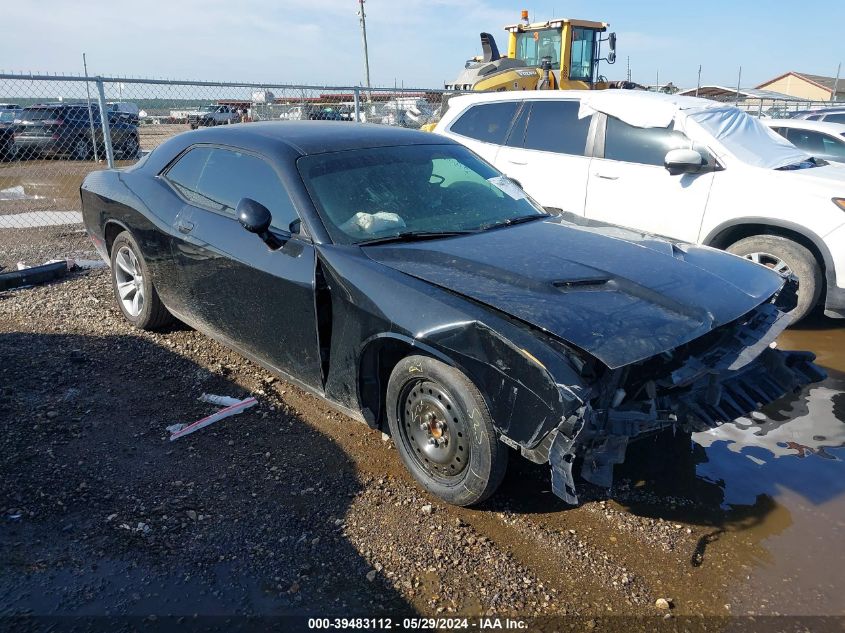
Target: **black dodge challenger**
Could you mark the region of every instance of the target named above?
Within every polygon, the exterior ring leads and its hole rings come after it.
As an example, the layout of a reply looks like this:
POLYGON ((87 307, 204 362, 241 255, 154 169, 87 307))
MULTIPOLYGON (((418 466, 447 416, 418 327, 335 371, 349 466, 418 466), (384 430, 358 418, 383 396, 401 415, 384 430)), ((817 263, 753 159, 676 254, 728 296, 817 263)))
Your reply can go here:
POLYGON ((420 484, 449 503, 469 506, 490 496, 502 480, 511 448, 537 463, 550 463, 553 491, 569 503, 577 503, 573 467, 577 462, 585 480, 609 487, 614 464, 622 462, 628 441, 674 427, 685 432, 713 427, 744 415, 824 375, 810 353, 777 351, 770 344, 788 323, 796 284, 761 266, 715 249, 667 241, 624 229, 571 222, 538 206, 519 187, 469 150, 440 136, 386 127, 325 122, 276 122, 244 124, 185 133, 168 140, 132 168, 91 172, 80 188, 85 225, 102 256, 110 263, 116 301, 127 319, 139 328, 160 328, 176 317, 294 383, 322 397, 353 418, 390 433, 404 463, 420 484))

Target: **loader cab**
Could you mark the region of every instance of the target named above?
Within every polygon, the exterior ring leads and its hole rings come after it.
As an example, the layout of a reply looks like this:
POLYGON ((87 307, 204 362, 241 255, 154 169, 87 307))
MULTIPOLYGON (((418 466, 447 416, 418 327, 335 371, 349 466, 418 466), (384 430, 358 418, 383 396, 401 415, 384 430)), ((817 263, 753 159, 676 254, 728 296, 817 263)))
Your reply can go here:
POLYGON ((609 25, 602 22, 564 19, 554 20, 542 23, 528 23, 526 18, 521 23, 505 27, 509 34, 508 58, 523 60, 526 65, 542 68, 544 59, 550 60, 552 88, 587 89, 594 88, 598 79, 597 74, 600 49, 601 33, 606 32, 609 25))

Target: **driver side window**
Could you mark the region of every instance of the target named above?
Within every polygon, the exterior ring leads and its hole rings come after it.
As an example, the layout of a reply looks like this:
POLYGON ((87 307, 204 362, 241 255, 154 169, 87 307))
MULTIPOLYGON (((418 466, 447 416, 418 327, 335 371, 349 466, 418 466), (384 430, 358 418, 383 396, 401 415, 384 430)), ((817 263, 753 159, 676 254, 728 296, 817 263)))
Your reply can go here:
POLYGON ((272 226, 285 231, 289 230, 290 223, 298 218, 291 201, 275 171, 265 160, 251 154, 225 148, 201 146, 189 150, 167 171, 165 177, 185 198, 195 205, 234 217, 238 202, 245 197, 252 198, 268 208, 272 215, 272 226))
POLYGON ((692 142, 682 133, 669 128, 643 128, 630 125, 613 116, 607 116, 607 123, 605 137, 604 158, 614 160, 648 165, 663 166, 666 153, 673 149, 692 148, 692 142))

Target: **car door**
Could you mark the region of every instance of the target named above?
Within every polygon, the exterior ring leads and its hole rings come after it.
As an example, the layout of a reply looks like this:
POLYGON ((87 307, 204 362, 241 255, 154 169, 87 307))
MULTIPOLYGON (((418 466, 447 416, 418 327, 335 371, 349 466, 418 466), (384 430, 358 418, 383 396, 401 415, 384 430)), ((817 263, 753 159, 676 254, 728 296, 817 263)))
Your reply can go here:
POLYGON ((163 176, 185 201, 176 217, 174 250, 186 318, 198 327, 233 343, 242 350, 314 388, 321 384, 314 291, 316 250, 307 238, 298 233, 299 219, 289 196, 271 163, 263 157, 236 149, 203 145, 189 149, 163 176), (248 232, 239 225, 235 213, 238 201, 246 196, 268 207, 273 217, 271 231, 285 238, 293 226, 296 233, 277 250, 272 250, 256 235, 248 232))
POLYGON ((449 127, 447 131, 449 135, 472 150, 490 163, 495 163, 497 155, 507 136, 509 129, 520 104, 517 100, 496 102, 475 104, 466 109, 449 127))
POLYGON ((580 103, 576 100, 539 100, 525 102, 514 123, 505 144, 497 154, 495 165, 500 171, 517 180, 529 194, 543 206, 559 208, 583 216, 590 160, 585 153, 591 117, 578 118, 580 103))
POLYGON ((599 114, 606 122, 604 127, 604 144, 598 148, 589 168, 585 214, 589 218, 638 229, 647 232, 691 242, 697 241, 715 171, 696 174, 671 175, 664 167, 665 154, 672 149, 693 148, 699 151, 708 162, 716 161, 705 148, 693 145, 687 136, 670 128, 643 128, 632 126, 614 117, 599 114))

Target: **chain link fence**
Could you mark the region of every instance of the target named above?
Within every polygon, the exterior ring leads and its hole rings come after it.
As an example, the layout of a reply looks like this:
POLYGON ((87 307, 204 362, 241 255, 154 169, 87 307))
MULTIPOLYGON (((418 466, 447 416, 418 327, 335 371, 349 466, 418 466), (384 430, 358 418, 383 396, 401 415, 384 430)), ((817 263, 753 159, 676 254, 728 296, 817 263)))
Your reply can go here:
POLYGON ((325 120, 375 123, 416 129, 439 120, 454 93, 440 90, 310 86, 69 76, 0 74, 0 266, 15 266, 20 259, 30 266, 56 257, 82 259, 95 256, 82 228, 79 188, 84 177, 93 170, 129 165, 173 135, 201 127, 263 121, 325 120))
MULTIPOLYGON (((393 125, 416 129, 439 120, 455 92, 421 89, 302 86, 270 84, 184 81, 128 78, 0 74, 0 266, 8 268, 21 260, 31 265, 55 258, 87 259, 95 256, 81 225, 79 186, 89 172, 111 166, 128 166, 170 137, 193 128, 256 121, 329 120, 393 125)), ((829 102, 792 101, 730 97, 729 102, 756 116, 785 117, 799 111, 831 106, 829 102)))

